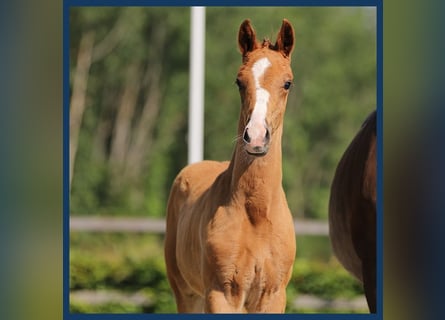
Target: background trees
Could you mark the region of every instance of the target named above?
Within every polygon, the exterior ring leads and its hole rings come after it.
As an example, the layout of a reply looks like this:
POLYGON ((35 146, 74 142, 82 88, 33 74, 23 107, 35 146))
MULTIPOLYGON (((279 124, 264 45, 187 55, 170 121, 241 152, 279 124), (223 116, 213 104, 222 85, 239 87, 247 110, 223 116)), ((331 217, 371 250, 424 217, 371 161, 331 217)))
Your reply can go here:
MULTIPOLYGON (((189 38, 190 8, 166 7, 71 7, 70 20, 70 77, 71 81, 70 132, 72 173, 70 211, 74 214, 124 214, 128 215, 163 216, 171 182, 187 160, 187 133, 189 38)), ((236 132, 240 101, 234 80, 241 60, 237 47, 237 34, 240 23, 246 18, 251 19, 259 37, 268 37, 274 41, 283 17, 289 19, 295 28, 296 44, 292 62, 295 79, 289 98, 285 119, 283 142, 283 181, 291 210, 295 217, 326 218, 330 184, 337 161, 369 112, 376 108, 376 21, 374 9, 341 7, 318 8, 314 7, 268 8, 208 7, 206 13, 205 158, 219 160, 230 159, 236 132)))
MULTIPOLYGON (((70 162, 72 173, 70 177, 70 215, 133 215, 163 217, 171 182, 187 161, 189 37, 190 8, 165 7, 72 7, 70 13, 70 162)), ((295 80, 290 92, 284 122, 283 145, 283 183, 291 211, 295 217, 326 219, 331 180, 340 157, 366 117, 376 106, 376 11, 372 8, 327 7, 256 8, 248 7, 207 7, 206 13, 205 120, 205 159, 230 160, 235 140, 240 102, 235 80, 241 59, 237 46, 237 34, 240 23, 247 17, 251 19, 259 37, 267 37, 274 41, 283 18, 289 19, 295 28, 296 44, 292 61, 295 80)), ((162 256, 163 236, 142 234, 70 232, 70 309, 74 312, 175 312, 173 298, 165 276, 165 267, 162 256), (144 303, 129 304, 126 299, 99 305, 83 302, 75 298, 91 290, 101 295, 105 293, 144 296, 144 303)), ((299 248, 288 293, 287 312, 339 312, 330 307, 314 310, 295 303, 295 299, 307 294, 330 300, 337 298, 350 300, 362 296, 362 287, 332 257, 327 236, 297 236, 299 248)))

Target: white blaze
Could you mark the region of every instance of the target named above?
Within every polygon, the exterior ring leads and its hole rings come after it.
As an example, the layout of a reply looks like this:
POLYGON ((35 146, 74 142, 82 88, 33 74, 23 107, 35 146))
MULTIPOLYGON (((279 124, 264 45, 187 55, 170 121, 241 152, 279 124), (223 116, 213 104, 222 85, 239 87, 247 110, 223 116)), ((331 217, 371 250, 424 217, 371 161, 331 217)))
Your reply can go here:
POLYGON ((254 108, 249 122, 247 126, 249 129, 249 135, 252 137, 262 135, 265 129, 266 125, 265 119, 266 119, 268 100, 269 102, 269 92, 261 87, 259 80, 264 74, 267 69, 271 64, 267 58, 262 58, 254 63, 252 70, 253 75, 255 83, 256 93, 256 100, 254 108))

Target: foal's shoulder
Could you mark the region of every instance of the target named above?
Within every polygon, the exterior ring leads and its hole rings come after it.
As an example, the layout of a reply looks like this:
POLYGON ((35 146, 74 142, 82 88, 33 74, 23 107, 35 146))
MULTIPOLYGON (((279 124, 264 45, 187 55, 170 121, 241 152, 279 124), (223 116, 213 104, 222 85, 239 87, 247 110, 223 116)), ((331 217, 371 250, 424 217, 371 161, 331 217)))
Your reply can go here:
POLYGON ((194 163, 188 165, 182 169, 178 176, 186 177, 197 176, 209 175, 214 176, 212 175, 217 175, 228 168, 229 162, 228 160, 223 162, 208 160, 198 162, 194 163))
POLYGON ((180 188, 183 192, 187 192, 191 186, 200 189, 204 187, 208 187, 220 174, 228 168, 229 161, 220 162, 218 161, 205 160, 188 165, 182 169, 176 178, 175 182, 180 188))

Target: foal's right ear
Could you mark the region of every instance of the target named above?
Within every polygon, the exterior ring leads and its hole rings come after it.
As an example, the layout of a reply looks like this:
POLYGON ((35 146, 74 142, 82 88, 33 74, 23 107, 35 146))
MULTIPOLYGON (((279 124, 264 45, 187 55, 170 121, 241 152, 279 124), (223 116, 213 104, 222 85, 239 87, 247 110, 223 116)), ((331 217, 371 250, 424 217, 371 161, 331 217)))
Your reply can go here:
POLYGON ((252 27, 249 19, 246 19, 241 25, 239 30, 238 39, 238 45, 243 57, 245 57, 247 53, 252 51, 255 49, 256 45, 256 35, 254 30, 252 27))
POLYGON ((283 53, 286 57, 290 57, 291 53, 293 49, 295 40, 295 36, 293 28, 289 21, 287 19, 283 19, 282 25, 280 30, 278 34, 277 40, 275 46, 276 50, 277 50, 283 53))

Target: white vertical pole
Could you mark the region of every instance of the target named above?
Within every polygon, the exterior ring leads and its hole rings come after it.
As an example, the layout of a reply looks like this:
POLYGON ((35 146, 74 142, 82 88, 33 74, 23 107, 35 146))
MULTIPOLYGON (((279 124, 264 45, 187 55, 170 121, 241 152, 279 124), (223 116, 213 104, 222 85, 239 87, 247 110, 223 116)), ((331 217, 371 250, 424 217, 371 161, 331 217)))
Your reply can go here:
POLYGON ((188 164, 203 160, 203 145, 204 141, 203 137, 204 119, 204 74, 205 52, 205 7, 191 7, 191 22, 190 45, 190 63, 189 98, 189 121, 188 144, 188 164))

